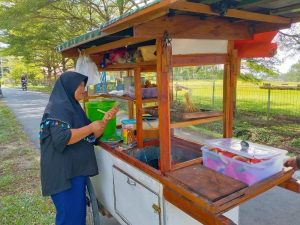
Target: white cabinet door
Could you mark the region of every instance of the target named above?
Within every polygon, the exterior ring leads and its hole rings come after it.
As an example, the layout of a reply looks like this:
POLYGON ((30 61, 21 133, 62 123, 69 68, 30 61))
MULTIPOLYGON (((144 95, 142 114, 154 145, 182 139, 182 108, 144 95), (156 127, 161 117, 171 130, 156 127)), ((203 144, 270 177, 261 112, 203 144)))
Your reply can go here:
POLYGON ((115 202, 115 211, 127 224, 132 225, 161 225, 160 210, 161 210, 160 206, 159 195, 155 193, 149 189, 132 177, 125 172, 118 168, 114 166, 113 171, 115 202))

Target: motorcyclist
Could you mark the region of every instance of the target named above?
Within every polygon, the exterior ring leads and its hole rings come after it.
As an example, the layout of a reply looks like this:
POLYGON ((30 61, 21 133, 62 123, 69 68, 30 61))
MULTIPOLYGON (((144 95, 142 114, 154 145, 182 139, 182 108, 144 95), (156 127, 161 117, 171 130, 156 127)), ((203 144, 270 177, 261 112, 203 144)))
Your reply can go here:
POLYGON ((25 90, 26 92, 27 88, 27 80, 25 75, 22 75, 21 78, 22 90, 24 91, 25 90))

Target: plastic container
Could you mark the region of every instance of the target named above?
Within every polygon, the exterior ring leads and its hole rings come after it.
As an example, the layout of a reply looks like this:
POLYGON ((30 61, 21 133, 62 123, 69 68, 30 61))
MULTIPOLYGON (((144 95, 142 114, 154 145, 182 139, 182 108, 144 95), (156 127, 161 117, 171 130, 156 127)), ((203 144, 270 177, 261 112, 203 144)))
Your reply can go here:
MULTIPOLYGON (((142 98, 156 98, 157 96, 157 87, 153 87, 149 88, 142 88, 142 98)), ((130 86, 129 91, 129 96, 133 98, 135 98, 135 88, 132 86, 130 86)))
POLYGON ((243 182, 249 185, 252 185, 273 175, 279 172, 283 169, 283 156, 286 151, 262 145, 246 142, 241 142, 240 140, 227 138, 229 139, 220 139, 210 140, 205 143, 208 145, 201 148, 203 155, 204 166, 243 182), (222 150, 222 152, 216 152, 209 149, 222 150), (241 159, 246 161, 248 162, 241 161, 241 159), (233 154, 235 158, 232 158, 233 154))
POLYGON ((129 145, 136 141, 135 135, 134 135, 136 127, 136 120, 134 119, 126 119, 128 120, 123 120, 121 121, 122 125, 122 135, 123 143, 129 145))
MULTIPOLYGON (((106 112, 110 110, 115 104, 117 102, 113 101, 110 101, 106 100, 104 101, 91 101, 86 103, 86 108, 87 116, 92 122, 98 120, 102 120, 104 116, 104 113, 97 111, 98 109, 102 110, 106 112)), ((115 135, 116 131, 116 117, 108 121, 108 122, 104 130, 102 137, 105 138, 109 138, 115 135)))

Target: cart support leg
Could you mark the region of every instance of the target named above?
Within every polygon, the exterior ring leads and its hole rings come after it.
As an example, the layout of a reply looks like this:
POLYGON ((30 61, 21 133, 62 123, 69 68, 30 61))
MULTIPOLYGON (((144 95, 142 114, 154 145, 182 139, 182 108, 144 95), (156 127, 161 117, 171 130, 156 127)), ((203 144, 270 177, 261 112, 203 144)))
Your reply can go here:
POLYGON ((157 53, 157 73, 158 95, 158 101, 159 123, 159 129, 160 151, 160 168, 163 173, 171 170, 171 143, 170 138, 171 140, 170 123, 170 90, 169 86, 170 82, 170 75, 172 72, 172 65, 171 61, 172 55, 172 49, 171 45, 167 44, 163 38, 156 39, 157 53))

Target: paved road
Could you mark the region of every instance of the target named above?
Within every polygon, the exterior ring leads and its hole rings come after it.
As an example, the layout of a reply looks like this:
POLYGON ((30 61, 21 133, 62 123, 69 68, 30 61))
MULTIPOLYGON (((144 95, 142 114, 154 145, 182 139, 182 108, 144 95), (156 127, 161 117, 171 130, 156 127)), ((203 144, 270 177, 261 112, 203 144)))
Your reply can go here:
MULTIPOLYGON (((240 207, 240 212, 239 225, 300 225, 300 195, 276 187, 263 194, 258 197, 247 202, 240 207)), ((3 88, 4 98, 7 104, 13 111, 22 124, 25 131, 38 148, 38 129, 43 111, 49 97, 48 95, 37 92, 29 92, 31 91, 24 92, 20 90, 3 88)), ((104 218, 104 225, 118 225, 118 223, 112 219, 108 220, 104 218)))

